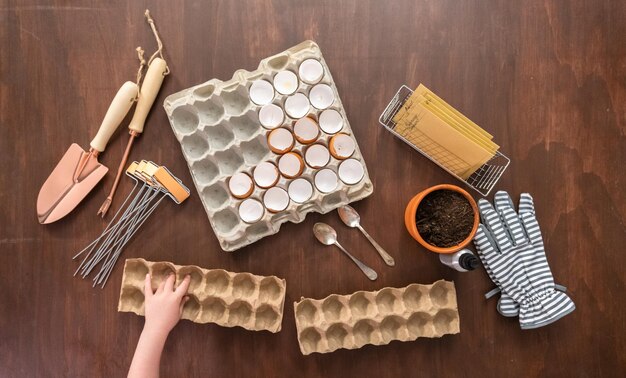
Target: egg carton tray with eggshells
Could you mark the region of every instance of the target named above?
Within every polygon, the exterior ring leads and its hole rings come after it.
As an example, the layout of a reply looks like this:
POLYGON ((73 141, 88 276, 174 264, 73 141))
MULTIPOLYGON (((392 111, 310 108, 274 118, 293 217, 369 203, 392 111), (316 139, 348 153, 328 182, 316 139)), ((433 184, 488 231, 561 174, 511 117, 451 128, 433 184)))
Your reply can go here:
POLYGON ((169 96, 165 101, 164 106, 175 135, 179 142, 212 227, 224 251, 233 251, 250 244, 266 236, 277 233, 284 222, 301 223, 308 212, 326 213, 341 206, 368 197, 374 188, 328 67, 317 44, 311 41, 306 41, 281 53, 263 60, 255 71, 238 70, 229 81, 212 80, 169 96))
POLYGON ((176 285, 180 284, 186 275, 190 275, 191 279, 187 294, 189 298, 183 309, 182 318, 198 323, 213 323, 226 327, 239 327, 256 331, 265 330, 275 333, 281 330, 286 287, 286 281, 273 276, 260 276, 247 273, 234 273, 219 269, 205 269, 194 266, 180 266, 165 262, 150 262, 143 259, 127 259, 125 264, 118 306, 119 312, 131 312, 144 316, 144 285, 146 274, 150 273, 152 288, 156 289, 172 272, 176 275, 176 285))
POLYGON ((298 339, 301 351, 305 355, 313 353, 326 353, 341 349, 356 349, 368 344, 377 345, 385 345, 395 340, 404 341, 412 341, 420 337, 436 338, 448 334, 458 334, 460 329, 455 287, 453 282, 440 280, 430 285, 412 284, 402 288, 385 288, 374 292, 361 291, 348 295, 332 295, 320 300, 305 298, 294 304, 298 339))

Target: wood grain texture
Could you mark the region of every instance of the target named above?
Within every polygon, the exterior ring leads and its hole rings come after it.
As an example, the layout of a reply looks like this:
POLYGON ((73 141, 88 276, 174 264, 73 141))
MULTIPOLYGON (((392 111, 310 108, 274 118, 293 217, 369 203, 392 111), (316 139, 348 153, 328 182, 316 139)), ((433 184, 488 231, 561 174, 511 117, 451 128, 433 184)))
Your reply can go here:
MULTIPOLYGON (((167 166, 191 187, 192 180, 161 105, 165 96, 212 78, 228 79, 237 68, 254 69, 262 59, 310 38, 319 44, 334 77, 375 186, 375 194, 355 205, 367 230, 396 258, 397 267, 387 268, 362 235, 341 225, 336 214, 310 215, 301 225, 286 224, 280 232, 233 254, 221 252, 196 192, 181 206, 165 202, 130 243, 122 256, 277 276, 288 280, 283 330, 276 335, 181 321, 169 337, 162 363, 163 376, 487 376, 626 376, 625 220, 626 214, 626 4, 622 1, 321 1, 84 1, 0 0, 0 339, 0 376, 124 376, 144 321, 141 317, 116 311, 123 264, 118 263, 105 290, 93 289, 90 282, 72 277, 76 265, 70 257, 99 234, 106 223, 95 215, 115 177, 111 172, 73 213, 56 223, 43 227, 36 221, 35 204, 39 188, 72 141, 87 147, 120 84, 136 75, 135 47, 156 48, 142 14, 149 7, 162 35, 172 74, 166 78, 144 132, 133 148, 131 159, 148 158, 167 166), (497 187, 517 195, 526 190, 534 195, 547 246, 549 263, 558 282, 567 286, 578 308, 573 314, 546 328, 521 332, 516 321, 497 314, 494 301, 482 298, 492 285, 483 270, 460 275, 447 268, 410 238, 402 223, 403 208, 410 198, 425 187, 455 180, 378 126, 377 119, 389 99, 403 82, 414 87, 422 82, 489 132, 513 162, 497 187), (456 281, 461 322, 460 335, 303 357, 298 348, 291 303, 302 296, 315 298, 414 283, 431 283, 442 278, 456 281), (342 244, 379 272, 379 279, 372 283, 339 252, 315 243, 310 227, 320 219, 338 228, 342 244)), ((127 142, 127 129, 116 133, 100 160, 114 172, 127 142)), ((112 208, 118 207, 132 184, 123 178, 112 208)))

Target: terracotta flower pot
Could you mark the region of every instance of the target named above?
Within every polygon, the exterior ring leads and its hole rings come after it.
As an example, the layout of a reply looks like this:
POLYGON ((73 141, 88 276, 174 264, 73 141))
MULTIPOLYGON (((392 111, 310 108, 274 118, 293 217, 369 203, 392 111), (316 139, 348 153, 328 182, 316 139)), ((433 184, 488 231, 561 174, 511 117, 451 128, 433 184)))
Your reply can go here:
POLYGON ((430 251, 443 254, 453 253, 465 247, 473 238, 477 230, 479 222, 479 214, 477 204, 468 192, 457 186, 446 184, 441 184, 426 189, 419 193, 410 200, 405 210, 405 225, 410 235, 423 246, 430 251), (461 194, 467 199, 473 209, 474 217, 473 227, 469 235, 462 242, 455 246, 443 248, 432 245, 426 242, 421 236, 418 231, 415 218, 418 207, 427 194, 438 190, 450 190, 461 194))

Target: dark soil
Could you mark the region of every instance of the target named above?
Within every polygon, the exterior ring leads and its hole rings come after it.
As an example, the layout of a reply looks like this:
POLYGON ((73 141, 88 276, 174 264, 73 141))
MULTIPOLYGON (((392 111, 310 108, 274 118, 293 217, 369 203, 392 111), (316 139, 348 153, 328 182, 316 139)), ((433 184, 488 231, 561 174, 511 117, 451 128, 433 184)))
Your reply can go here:
POLYGON ((416 214, 416 226, 421 237, 428 243, 435 246, 443 248, 450 247, 457 245, 467 238, 472 231, 474 220, 474 214, 471 206, 467 199, 459 193, 449 190, 438 190, 428 194, 421 202, 418 207, 416 214))

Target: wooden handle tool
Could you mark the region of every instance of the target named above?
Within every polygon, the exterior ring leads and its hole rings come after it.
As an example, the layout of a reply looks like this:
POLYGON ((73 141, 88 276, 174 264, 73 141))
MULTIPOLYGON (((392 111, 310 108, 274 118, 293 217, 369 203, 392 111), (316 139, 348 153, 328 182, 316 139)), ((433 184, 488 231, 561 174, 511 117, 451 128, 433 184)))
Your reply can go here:
POLYGON ((134 139, 143 132, 146 119, 162 85, 164 78, 167 73, 167 65, 164 59, 156 57, 149 66, 141 87, 137 103, 133 117, 129 125, 129 131, 130 137, 118 169, 117 175, 110 192, 108 196, 100 208, 97 214, 104 218, 111 204, 129 155, 134 139))

